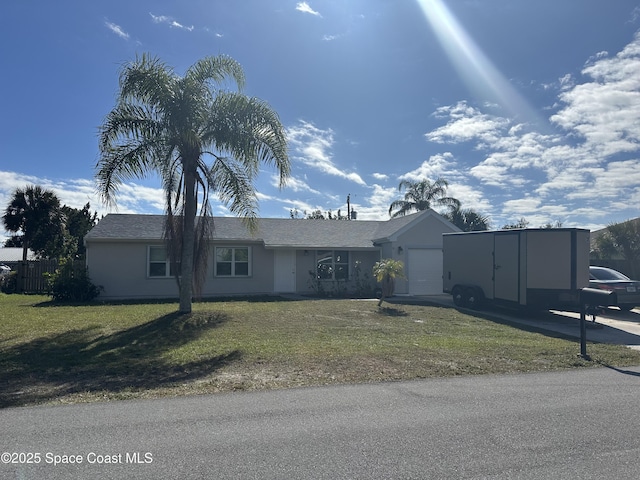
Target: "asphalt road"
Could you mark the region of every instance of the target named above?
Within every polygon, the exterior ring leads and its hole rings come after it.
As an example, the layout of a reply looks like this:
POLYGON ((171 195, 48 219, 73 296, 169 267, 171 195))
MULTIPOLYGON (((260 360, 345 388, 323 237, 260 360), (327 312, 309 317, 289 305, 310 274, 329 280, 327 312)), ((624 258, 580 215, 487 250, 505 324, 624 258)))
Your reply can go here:
POLYGON ((225 479, 447 479, 485 478, 500 479, 640 479, 640 368, 620 370, 600 368, 590 370, 503 376, 485 376, 392 383, 356 385, 63 406, 15 408, 0 411, 0 451, 3 459, 19 463, 0 463, 0 479, 58 479, 81 478, 120 479, 206 478, 225 479))

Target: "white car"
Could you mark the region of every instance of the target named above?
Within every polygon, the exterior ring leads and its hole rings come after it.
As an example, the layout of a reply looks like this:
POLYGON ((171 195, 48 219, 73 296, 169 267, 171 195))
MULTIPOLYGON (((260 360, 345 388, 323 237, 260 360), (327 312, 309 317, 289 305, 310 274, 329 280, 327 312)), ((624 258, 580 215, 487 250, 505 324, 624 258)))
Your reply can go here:
POLYGON ((0 278, 1 278, 7 275, 11 272, 11 268, 6 265, 2 264, 0 264, 0 278))

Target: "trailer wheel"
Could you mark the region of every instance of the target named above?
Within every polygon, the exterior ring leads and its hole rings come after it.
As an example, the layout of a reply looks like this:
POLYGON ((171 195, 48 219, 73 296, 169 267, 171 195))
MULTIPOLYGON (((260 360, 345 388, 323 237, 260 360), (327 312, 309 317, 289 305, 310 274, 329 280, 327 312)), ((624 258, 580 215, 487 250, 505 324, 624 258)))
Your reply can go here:
POLYGON ((454 304, 455 305, 460 307, 465 306, 463 291, 462 287, 459 286, 455 286, 452 291, 452 295, 454 304))
POLYGON ((470 308, 475 310, 480 308, 484 300, 484 296, 481 289, 472 287, 465 290, 463 296, 463 302, 466 307, 470 308))

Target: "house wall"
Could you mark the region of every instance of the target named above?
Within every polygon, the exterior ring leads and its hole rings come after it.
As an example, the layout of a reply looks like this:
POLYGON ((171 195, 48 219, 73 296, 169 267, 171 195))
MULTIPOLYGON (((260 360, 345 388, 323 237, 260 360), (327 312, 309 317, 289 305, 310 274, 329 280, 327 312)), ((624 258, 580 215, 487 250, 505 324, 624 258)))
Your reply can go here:
MULTIPOLYGON (((178 289, 176 281, 173 277, 165 278, 147 277, 148 246, 163 244, 150 242, 130 242, 114 243, 92 242, 87 245, 87 263, 91 282, 104 288, 99 298, 108 299, 147 298, 178 298, 178 289)), ((261 244, 242 243, 234 246, 251 246, 252 274, 248 277, 214 277, 214 246, 229 246, 229 244, 218 243, 212 246, 209 256, 205 283, 201 295, 205 297, 220 295, 273 293, 273 252, 265 249, 261 244)))
MULTIPOLYGON (((107 299, 150 298, 178 298, 178 287, 174 278, 157 278, 148 276, 148 246, 163 245, 158 242, 88 242, 87 247, 87 262, 91 282, 104 288, 99 298, 107 299)), ((261 243, 244 243, 233 244, 216 242, 212 244, 208 260, 206 280, 201 293, 203 298, 221 295, 269 294, 274 292, 274 250, 265 249, 261 243), (215 246, 251 246, 251 275, 247 277, 218 277, 214 276, 215 246)), ((351 293, 368 283, 373 290, 372 266, 380 257, 379 251, 351 251, 349 257, 350 281, 340 286, 351 293), (359 278, 356 272, 356 262, 359 266, 359 278)), ((296 250, 296 291, 301 294, 314 293, 313 277, 310 273, 316 271, 316 250, 296 250)), ((337 287, 332 281, 323 286, 327 294, 337 287)))
MULTIPOLYGON (((437 217, 430 216, 424 218, 410 228, 396 236, 393 241, 383 247, 383 255, 387 258, 391 258, 402 261, 405 266, 405 271, 406 279, 396 279, 395 293, 400 294, 410 294, 410 287, 409 283, 412 277, 412 266, 408 259, 410 249, 435 249, 442 250, 442 234, 458 231, 441 221, 437 217), (398 247, 403 250, 399 251, 398 247)), ((438 270, 441 270, 442 264, 435 266, 438 270)))

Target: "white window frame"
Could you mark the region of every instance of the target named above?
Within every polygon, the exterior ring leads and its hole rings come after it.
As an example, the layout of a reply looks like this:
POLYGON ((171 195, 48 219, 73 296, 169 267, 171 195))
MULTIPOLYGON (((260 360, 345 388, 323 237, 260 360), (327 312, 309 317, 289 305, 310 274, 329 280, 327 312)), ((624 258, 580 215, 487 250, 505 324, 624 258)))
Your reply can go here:
POLYGON ((171 263, 165 246, 161 245, 148 245, 147 248, 147 278, 158 279, 173 278, 173 275, 171 273, 171 263), (152 261, 151 256, 151 251, 155 249, 160 249, 164 251, 165 255, 164 265, 165 267, 165 271, 164 275, 151 275, 151 264, 161 264, 164 262, 157 260, 152 261))
POLYGON ((338 249, 336 250, 316 250, 316 279, 322 281, 346 281, 350 279, 351 271, 350 259, 351 253, 349 250, 338 249), (331 254, 331 263, 326 262, 322 264, 329 267, 328 274, 330 272, 331 278, 322 278, 318 271, 318 266, 322 256, 326 256, 329 251, 331 254), (337 266, 346 266, 346 278, 336 279, 337 266), (345 252, 347 257, 347 262, 336 262, 336 252, 345 252))
POLYGON ((220 245, 214 247, 214 277, 219 278, 248 278, 252 276, 252 246, 236 245, 220 245), (223 262, 231 264, 231 274, 220 274, 218 271, 218 250, 225 249, 231 250, 232 256, 230 262, 223 262), (247 274, 236 274, 236 263, 245 263, 236 260, 236 250, 247 250, 247 274))

